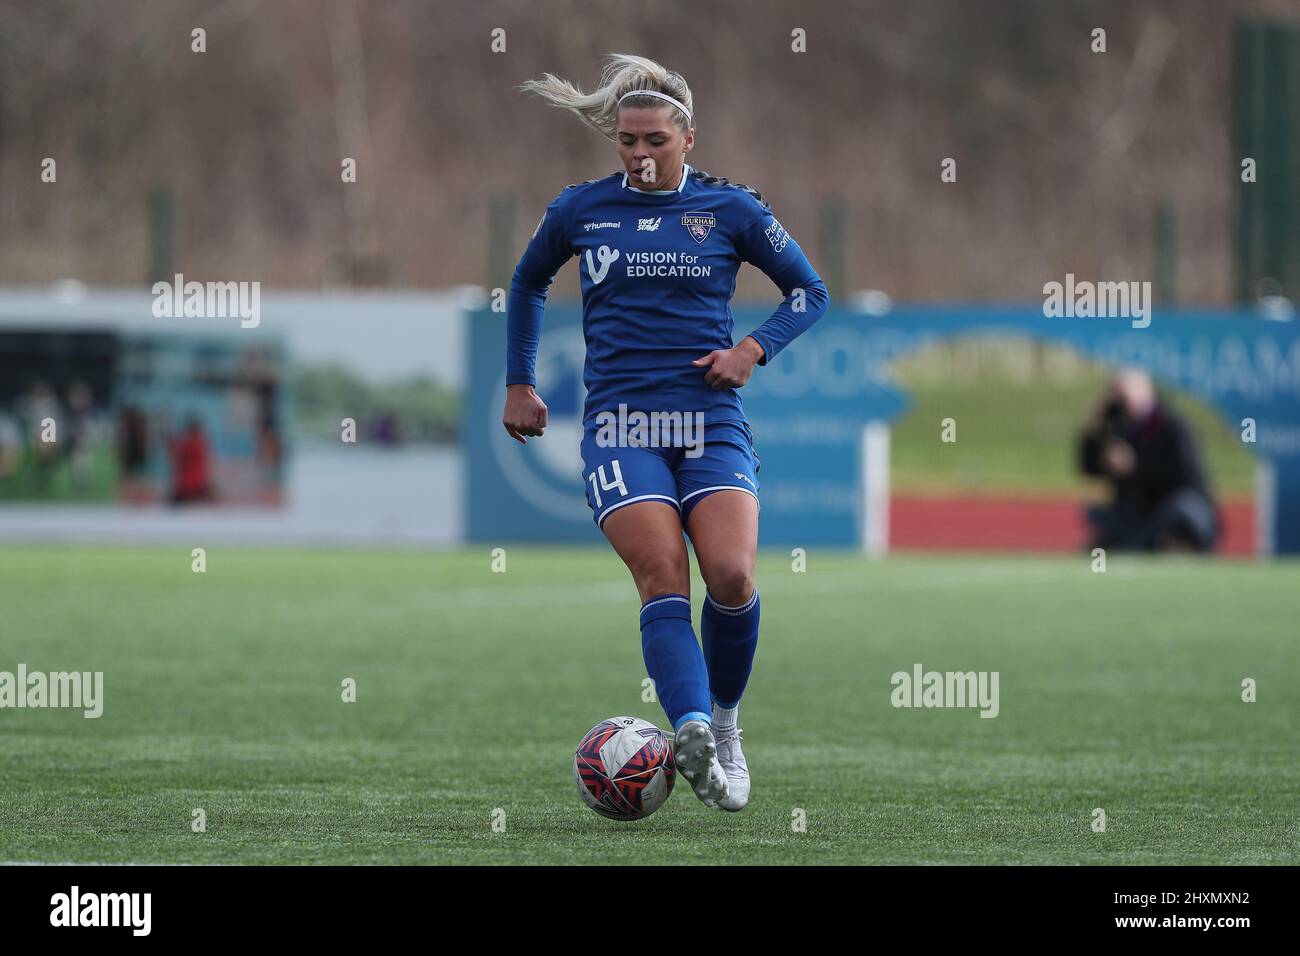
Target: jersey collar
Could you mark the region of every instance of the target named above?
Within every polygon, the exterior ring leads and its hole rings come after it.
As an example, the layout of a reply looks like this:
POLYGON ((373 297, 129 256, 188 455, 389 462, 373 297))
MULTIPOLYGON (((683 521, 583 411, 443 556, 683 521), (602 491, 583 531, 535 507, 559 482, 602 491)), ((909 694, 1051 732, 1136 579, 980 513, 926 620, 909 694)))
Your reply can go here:
POLYGON ((628 176, 625 170, 623 174, 622 187, 639 194, 648 195, 674 195, 682 192, 688 178, 692 174, 692 169, 689 164, 683 163, 683 172, 679 186, 674 189, 668 190, 644 190, 628 185, 628 176))

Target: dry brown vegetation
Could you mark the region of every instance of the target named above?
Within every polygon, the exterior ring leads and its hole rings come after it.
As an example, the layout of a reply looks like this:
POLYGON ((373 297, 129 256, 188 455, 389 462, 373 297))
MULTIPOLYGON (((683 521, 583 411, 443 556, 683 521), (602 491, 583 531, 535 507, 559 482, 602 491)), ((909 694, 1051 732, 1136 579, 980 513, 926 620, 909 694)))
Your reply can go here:
MULTIPOLYGON (((1231 294, 1233 205, 1237 159, 1231 152, 1231 23, 1243 13, 1282 17, 1296 5, 1284 0, 987 0, 869 0, 865 2, 525 2, 158 0, 0 2, 0 283, 39 283, 68 275, 100 284, 140 284, 150 268, 146 195, 161 183, 176 195, 176 265, 192 278, 238 277, 291 286, 504 284, 509 276, 488 276, 488 217, 493 196, 516 195, 515 256, 543 207, 564 185, 617 170, 613 148, 572 119, 515 90, 521 81, 551 70, 589 88, 607 51, 638 52, 681 71, 693 86, 697 116, 696 166, 759 189, 817 264, 823 253, 818 212, 826 201, 843 201, 848 209, 848 281, 910 299, 1024 300, 1067 271, 1105 278, 1149 278, 1154 208, 1171 202, 1178 218, 1179 294, 1184 301, 1224 303, 1231 294), (339 182, 343 156, 358 158, 359 183, 339 182), (58 184, 39 182, 40 161, 57 158, 58 184), (958 183, 940 183, 942 158, 957 158, 958 183), (1090 52, 1092 28, 1107 29, 1108 53, 1090 52), (190 30, 207 30, 207 53, 190 52, 190 30), (808 53, 791 53, 790 32, 807 30, 808 53), (507 52, 490 51, 494 27, 506 29, 507 52)), ((745 269, 740 294, 772 294, 765 277, 745 269)), ((568 266, 556 288, 573 295, 577 282, 568 266)))

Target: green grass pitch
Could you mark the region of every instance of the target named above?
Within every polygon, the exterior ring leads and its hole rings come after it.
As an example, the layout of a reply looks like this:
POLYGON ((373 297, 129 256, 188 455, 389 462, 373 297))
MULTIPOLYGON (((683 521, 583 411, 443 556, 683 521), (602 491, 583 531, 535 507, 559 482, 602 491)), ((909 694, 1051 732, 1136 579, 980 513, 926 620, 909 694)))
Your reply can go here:
POLYGON ((631 824, 602 820, 579 803, 571 776, 571 752, 583 732, 606 715, 635 714, 665 725, 657 703, 644 703, 635 591, 612 551, 507 548, 507 573, 492 573, 489 548, 444 554, 208 549, 206 574, 192 573, 188 546, 168 549, 9 547, 0 551, 0 669, 104 671, 104 715, 96 721, 69 710, 0 710, 0 861, 251 863, 1300 863, 1298 566, 1111 557, 1106 574, 1092 573, 1088 558, 893 557, 883 562, 813 550, 802 574, 779 552, 759 556, 763 625, 755 673, 741 714, 755 787, 751 807, 737 815, 704 808, 683 785, 652 818, 631 824), (890 675, 917 662, 929 669, 999 671, 1000 716, 981 720, 975 710, 892 708, 890 675), (1258 702, 1242 702, 1241 681, 1258 681, 1258 702), (356 679, 357 702, 341 701, 342 680, 356 679), (207 832, 191 831, 193 809, 206 811, 207 832), (1093 808, 1106 811, 1106 832, 1092 832, 1093 808), (504 833, 491 827, 495 810, 504 810, 504 833))

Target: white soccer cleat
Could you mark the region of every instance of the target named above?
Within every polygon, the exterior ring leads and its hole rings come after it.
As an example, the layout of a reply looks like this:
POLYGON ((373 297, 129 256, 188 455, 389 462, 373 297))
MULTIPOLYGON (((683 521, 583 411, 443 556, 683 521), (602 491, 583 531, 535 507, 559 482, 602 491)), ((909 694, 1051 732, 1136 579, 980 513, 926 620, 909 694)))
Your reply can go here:
POLYGON ((717 758, 717 744, 709 726, 702 721, 692 720, 685 723, 676 734, 674 752, 676 767, 688 782, 699 799, 707 806, 716 806, 728 797, 728 778, 717 758))
POLYGON ((715 738, 719 761, 727 778, 728 794, 719 800, 718 804, 722 809, 733 812, 741 811, 748 803, 751 787, 750 774, 741 747, 741 729, 736 726, 728 730, 720 730, 715 738))

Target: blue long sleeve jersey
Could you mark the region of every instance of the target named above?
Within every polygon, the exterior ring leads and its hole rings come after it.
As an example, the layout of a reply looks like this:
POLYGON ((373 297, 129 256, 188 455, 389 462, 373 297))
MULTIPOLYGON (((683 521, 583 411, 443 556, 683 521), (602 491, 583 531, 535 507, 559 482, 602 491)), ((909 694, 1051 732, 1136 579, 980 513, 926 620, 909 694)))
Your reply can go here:
POLYGON ((830 297, 823 282, 757 191, 685 166, 681 183, 673 190, 643 191, 630 186, 625 172, 567 187, 548 207, 514 273, 507 303, 507 384, 535 384, 535 362, 547 290, 559 269, 571 256, 578 256, 586 348, 584 425, 602 411, 616 412, 621 402, 631 411, 704 412, 705 422, 746 420, 736 389, 713 389, 704 381, 708 369, 690 364, 713 350, 732 348, 733 316, 730 305, 740 264, 749 261, 766 273, 786 297, 778 308, 752 335, 763 348, 765 365, 825 312, 830 297))

